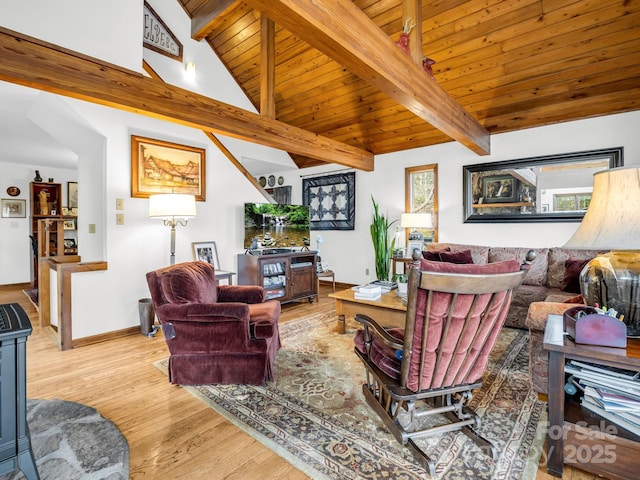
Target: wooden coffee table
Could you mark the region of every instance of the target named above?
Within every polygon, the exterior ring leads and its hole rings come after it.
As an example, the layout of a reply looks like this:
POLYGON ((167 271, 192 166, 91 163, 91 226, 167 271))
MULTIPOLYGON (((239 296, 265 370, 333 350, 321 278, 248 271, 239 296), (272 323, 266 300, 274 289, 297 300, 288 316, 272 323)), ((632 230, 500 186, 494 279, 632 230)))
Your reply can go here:
POLYGON ((328 295, 330 298, 334 298, 336 302, 336 313, 338 314, 339 328, 339 333, 345 333, 345 323, 346 317, 354 318, 356 314, 364 314, 369 316, 382 325, 394 327, 404 327, 405 323, 406 310, 406 306, 400 297, 397 296, 395 290, 385 294, 378 300, 373 301, 354 298, 355 290, 348 289, 334 293, 328 295))

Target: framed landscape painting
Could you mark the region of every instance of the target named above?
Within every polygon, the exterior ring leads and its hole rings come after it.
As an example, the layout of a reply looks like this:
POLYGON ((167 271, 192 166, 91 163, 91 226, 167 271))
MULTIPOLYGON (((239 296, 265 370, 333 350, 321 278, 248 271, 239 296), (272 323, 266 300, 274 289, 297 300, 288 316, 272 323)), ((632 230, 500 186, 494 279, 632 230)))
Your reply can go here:
POLYGON ((131 196, 135 198, 148 198, 151 194, 170 193, 190 194, 194 195, 197 201, 206 201, 206 150, 202 148, 178 144, 161 140, 131 135, 131 196))

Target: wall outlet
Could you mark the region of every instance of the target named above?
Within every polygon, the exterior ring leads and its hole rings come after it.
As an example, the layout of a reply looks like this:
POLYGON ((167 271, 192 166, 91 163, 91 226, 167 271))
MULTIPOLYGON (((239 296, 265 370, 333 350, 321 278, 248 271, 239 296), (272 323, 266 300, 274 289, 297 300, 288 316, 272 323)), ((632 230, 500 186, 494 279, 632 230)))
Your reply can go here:
POLYGON ((369 276, 370 272, 369 274, 369 268, 366 268, 365 271, 365 275, 368 276, 369 276))

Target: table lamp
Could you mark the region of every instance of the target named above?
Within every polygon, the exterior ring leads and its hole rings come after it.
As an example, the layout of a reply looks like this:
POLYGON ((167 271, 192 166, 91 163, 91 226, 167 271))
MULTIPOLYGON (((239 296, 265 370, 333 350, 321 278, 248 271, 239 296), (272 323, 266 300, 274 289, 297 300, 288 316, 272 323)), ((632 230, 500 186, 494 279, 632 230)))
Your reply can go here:
MULTIPOLYGON (((400 226, 404 228, 411 228, 407 238, 408 242, 419 242, 422 247, 424 240, 424 234, 418 229, 433 229, 432 213, 402 213, 400 221, 400 226)), ((413 257, 413 252, 407 252, 407 257, 413 257)))
POLYGON ((175 265, 175 228, 177 224, 186 226, 189 218, 196 216, 196 208, 194 195, 170 193, 172 194, 158 194, 149 196, 149 217, 163 220, 165 226, 171 226, 170 255, 170 265, 175 265))
POLYGON ((594 187, 590 204, 579 228, 564 246, 566 248, 611 250, 609 253, 598 255, 587 264, 580 274, 581 293, 588 305, 604 307, 617 311, 619 316, 623 314, 628 336, 640 336, 640 167, 625 167, 606 170, 594 174, 594 187))

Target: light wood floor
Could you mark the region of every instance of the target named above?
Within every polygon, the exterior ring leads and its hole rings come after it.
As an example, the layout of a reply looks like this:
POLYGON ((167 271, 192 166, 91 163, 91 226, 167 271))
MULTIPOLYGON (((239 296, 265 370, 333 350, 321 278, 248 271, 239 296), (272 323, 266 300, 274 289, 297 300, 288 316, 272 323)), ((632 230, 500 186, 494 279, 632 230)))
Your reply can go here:
MULTIPOLYGON (((181 388, 173 385, 152 365, 154 361, 167 357, 168 353, 161 333, 151 340, 142 335, 135 335, 62 352, 58 351, 49 334, 39 328, 37 312, 22 290, 30 285, 0 286, 0 304, 19 302, 32 319, 33 331, 27 342, 27 393, 29 398, 51 399, 55 398, 82 403, 95 408, 104 416, 115 423, 127 439, 130 447, 130 478, 135 479, 195 479, 292 480, 309 478, 280 457, 240 430, 181 388)), ((282 323, 321 309, 332 308, 333 300, 326 297, 330 290, 322 285, 319 303, 300 302, 283 306, 282 323)), ((566 466, 563 479, 578 480, 595 480, 595 476, 566 466)), ((542 466, 537 475, 538 480, 553 479, 542 466)))

